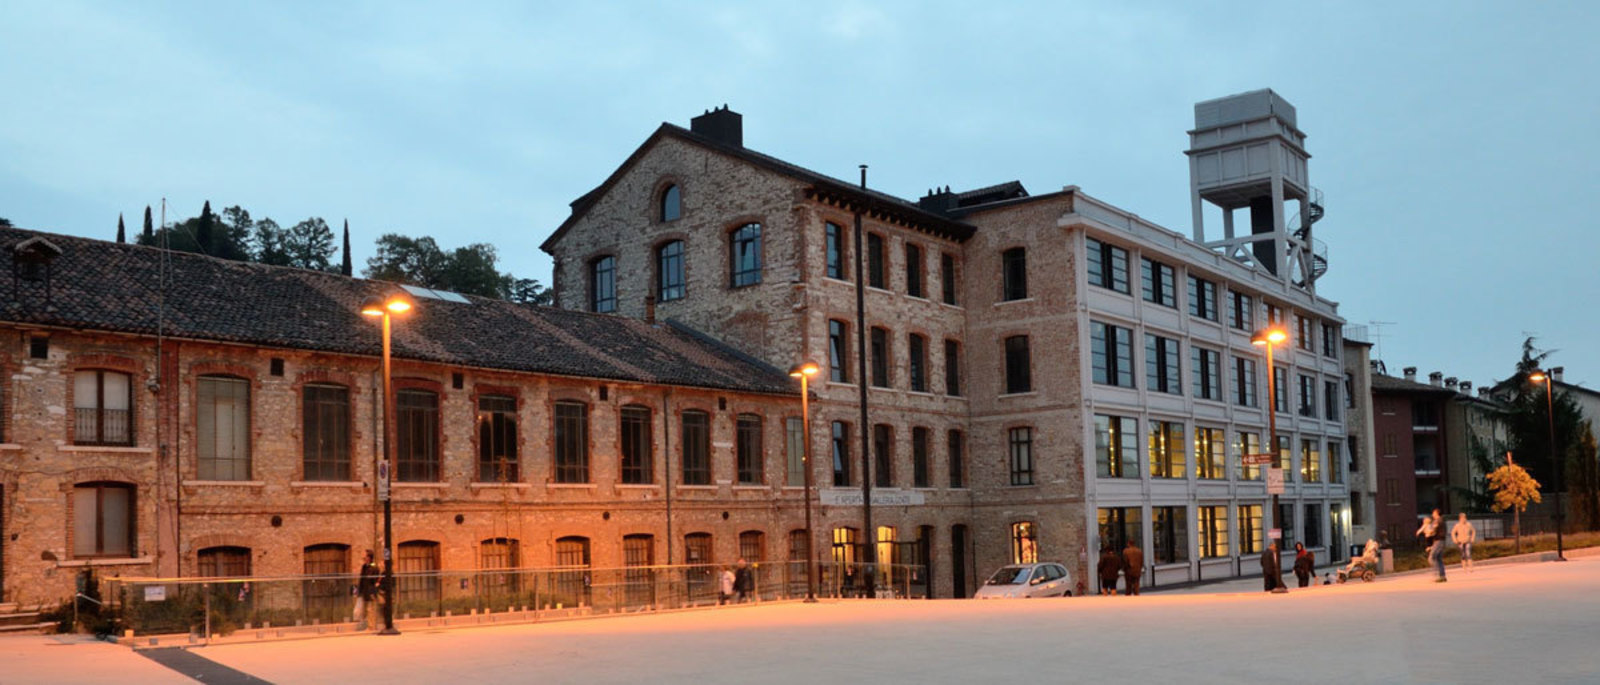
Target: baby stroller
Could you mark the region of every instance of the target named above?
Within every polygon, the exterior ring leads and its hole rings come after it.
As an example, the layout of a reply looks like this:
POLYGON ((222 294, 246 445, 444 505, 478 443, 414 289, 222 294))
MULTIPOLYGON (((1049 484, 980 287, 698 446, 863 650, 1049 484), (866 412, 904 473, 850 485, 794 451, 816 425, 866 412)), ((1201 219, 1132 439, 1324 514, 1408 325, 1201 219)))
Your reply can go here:
POLYGON ((1353 560, 1351 566, 1338 570, 1337 575, 1337 582, 1341 584, 1352 578, 1359 578, 1365 582, 1373 582, 1377 574, 1378 566, 1376 559, 1365 557, 1360 557, 1353 560))

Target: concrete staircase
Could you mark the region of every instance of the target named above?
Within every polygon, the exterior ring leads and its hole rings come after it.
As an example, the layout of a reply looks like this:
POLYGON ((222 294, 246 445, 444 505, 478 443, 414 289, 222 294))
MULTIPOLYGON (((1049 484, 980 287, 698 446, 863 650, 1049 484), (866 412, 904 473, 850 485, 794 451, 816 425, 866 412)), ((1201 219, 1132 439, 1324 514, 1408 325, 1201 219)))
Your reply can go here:
POLYGON ((0 603, 0 636, 35 634, 51 634, 57 630, 57 622, 44 620, 42 614, 46 606, 21 606, 15 603, 0 603))

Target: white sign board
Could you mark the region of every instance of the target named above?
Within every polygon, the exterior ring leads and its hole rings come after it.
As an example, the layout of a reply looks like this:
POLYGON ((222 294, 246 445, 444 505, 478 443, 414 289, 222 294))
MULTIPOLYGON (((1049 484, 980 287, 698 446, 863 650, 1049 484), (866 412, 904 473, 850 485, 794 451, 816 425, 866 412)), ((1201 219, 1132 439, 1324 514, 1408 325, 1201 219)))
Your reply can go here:
POLYGON ((390 499, 390 465, 387 460, 383 460, 378 463, 377 484, 377 494, 379 501, 386 501, 390 499))
MULTIPOLYGON (((921 505, 925 503, 925 494, 915 490, 908 491, 899 489, 872 489, 872 506, 904 506, 921 505)), ((830 506, 861 506, 863 501, 862 491, 858 489, 838 488, 823 488, 818 491, 819 504, 830 506)))
POLYGON ((160 602, 166 599, 165 586, 158 585, 144 586, 144 601, 149 602, 160 602))
POLYGON ((1281 539, 1281 528, 1273 528, 1268 530, 1268 537, 1274 540, 1281 539))
POLYGON ((1284 470, 1280 468, 1269 468, 1266 473, 1266 477, 1267 494, 1284 494, 1285 490, 1284 483, 1284 470))

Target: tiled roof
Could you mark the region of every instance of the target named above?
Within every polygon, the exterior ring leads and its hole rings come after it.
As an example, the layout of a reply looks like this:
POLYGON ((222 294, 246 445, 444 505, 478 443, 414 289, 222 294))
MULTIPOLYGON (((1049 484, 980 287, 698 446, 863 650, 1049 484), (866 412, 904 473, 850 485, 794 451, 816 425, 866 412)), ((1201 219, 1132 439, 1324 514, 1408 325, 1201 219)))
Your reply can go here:
POLYGON ((1374 391, 1397 392, 1419 392, 1449 394, 1459 394, 1454 390, 1439 386, 1411 381, 1405 379, 1374 373, 1371 377, 1371 384, 1374 391))
MULTIPOLYGON (((382 351, 377 325, 358 312, 363 299, 396 291, 394 284, 346 277, 337 274, 227 260, 148 247, 0 227, 0 322, 186 338, 274 347, 376 356, 382 351), (19 278, 16 245, 41 234, 62 251, 50 264, 48 281, 19 278), (163 256, 169 285, 164 302, 160 292, 163 256)), ((393 328, 395 358, 468 366, 602 379, 768 393, 799 394, 786 373, 686 329, 625 318, 466 296, 467 304, 415 297, 418 306, 393 328)))

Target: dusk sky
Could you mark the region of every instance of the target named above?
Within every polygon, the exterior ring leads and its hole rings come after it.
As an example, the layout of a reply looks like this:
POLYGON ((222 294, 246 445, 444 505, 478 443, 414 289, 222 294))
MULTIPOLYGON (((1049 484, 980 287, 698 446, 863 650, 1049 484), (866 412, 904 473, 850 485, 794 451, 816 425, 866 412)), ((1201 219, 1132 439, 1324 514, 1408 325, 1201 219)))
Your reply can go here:
POLYGON ((120 212, 134 234, 146 205, 168 204, 169 221, 236 204, 287 227, 312 215, 350 224, 358 273, 380 234, 432 235, 446 248, 481 241, 497 246, 502 269, 549 284, 551 261, 537 247, 568 214, 568 203, 597 185, 663 121, 686 126, 690 117, 724 103, 744 115, 746 146, 837 178, 855 179, 857 164, 869 164, 872 188, 914 200, 934 185, 965 189, 1016 179, 1037 195, 1071 185, 1187 236, 1191 233, 1186 137, 1197 101, 1270 86, 1297 108, 1309 153, 1311 183, 1325 192, 1327 214, 1316 230, 1329 249, 1330 271, 1317 287, 1352 325, 1388 322, 1367 332, 1393 374, 1410 365, 1483 384, 1509 375, 1529 334, 1565 368, 1567 382, 1600 386, 1599 278, 1600 226, 1591 203, 1600 173, 1599 3, 948 3, 93 3, 15 0, 0 5, 0 215, 21 227, 112 240, 120 212))

